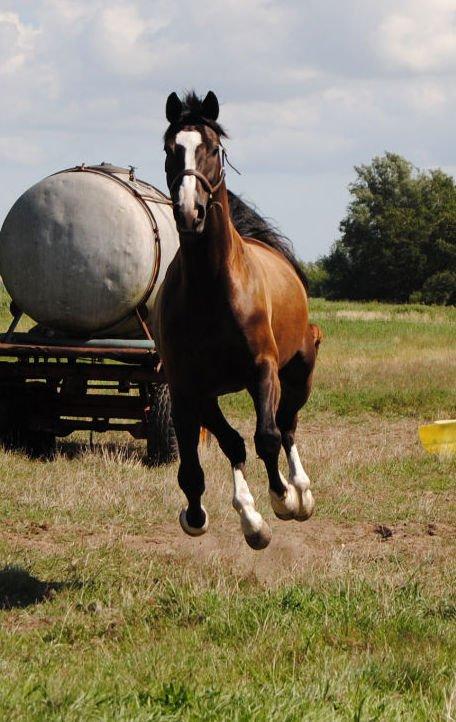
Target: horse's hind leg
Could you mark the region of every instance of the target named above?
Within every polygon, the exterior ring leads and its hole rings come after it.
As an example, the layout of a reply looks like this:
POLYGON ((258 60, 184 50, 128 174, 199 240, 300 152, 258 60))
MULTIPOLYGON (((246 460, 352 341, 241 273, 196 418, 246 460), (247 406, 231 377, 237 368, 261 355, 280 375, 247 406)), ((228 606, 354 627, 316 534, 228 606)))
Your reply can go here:
POLYGON ((179 449, 180 463, 178 474, 178 482, 188 501, 188 509, 182 509, 179 518, 182 529, 191 536, 198 536, 204 534, 208 527, 208 515, 201 503, 201 497, 205 490, 203 470, 199 462, 198 453, 198 448, 201 420, 198 410, 199 405, 195 400, 172 396, 172 415, 179 449))
POLYGON ((281 445, 281 433, 276 422, 276 417, 281 392, 276 361, 272 358, 264 359, 258 366, 256 383, 251 385, 248 390, 252 397, 255 407, 257 418, 257 423, 255 435, 255 445, 258 456, 262 459, 266 467, 269 481, 269 489, 272 506, 277 516, 288 519, 300 514, 299 500, 295 487, 288 483, 279 470, 279 456, 281 445))
POLYGON ((231 464, 233 476, 233 506, 240 516, 241 527, 246 540, 250 547, 256 550, 264 549, 271 541, 271 532, 268 526, 260 514, 255 508, 254 500, 251 494, 245 478, 245 469, 246 453, 244 440, 236 430, 232 428, 223 415, 216 399, 210 399, 203 405, 202 423, 216 438, 222 450, 229 460, 231 464))
POLYGON ((311 391, 312 371, 315 357, 311 349, 310 354, 300 351, 280 373, 282 394, 277 414, 277 423, 282 435, 282 443, 286 454, 289 470, 289 482, 296 490, 299 501, 299 509, 297 513, 291 514, 283 514, 279 508, 275 509, 277 515, 284 520, 293 518, 302 521, 308 519, 313 512, 314 502, 310 488, 310 481, 301 462, 295 440, 295 434, 298 418, 298 411, 306 402, 311 391))

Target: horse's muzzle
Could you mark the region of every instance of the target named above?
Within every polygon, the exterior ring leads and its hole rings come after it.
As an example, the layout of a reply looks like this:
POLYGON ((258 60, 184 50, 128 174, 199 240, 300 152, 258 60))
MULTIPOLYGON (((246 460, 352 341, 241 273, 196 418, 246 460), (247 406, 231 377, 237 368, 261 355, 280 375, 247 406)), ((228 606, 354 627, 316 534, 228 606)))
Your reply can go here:
POLYGON ((206 217, 206 208, 204 205, 197 203, 192 211, 184 210, 178 205, 174 207, 174 214, 178 231, 181 233, 201 233, 204 229, 206 217))

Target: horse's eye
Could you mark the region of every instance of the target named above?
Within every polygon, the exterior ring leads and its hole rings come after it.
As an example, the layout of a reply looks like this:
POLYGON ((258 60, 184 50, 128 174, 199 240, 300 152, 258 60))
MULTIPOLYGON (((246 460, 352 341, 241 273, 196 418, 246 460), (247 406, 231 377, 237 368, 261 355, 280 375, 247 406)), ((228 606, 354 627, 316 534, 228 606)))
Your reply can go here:
POLYGON ((219 151, 219 147, 217 146, 218 147, 213 148, 211 152, 212 157, 217 155, 219 151))

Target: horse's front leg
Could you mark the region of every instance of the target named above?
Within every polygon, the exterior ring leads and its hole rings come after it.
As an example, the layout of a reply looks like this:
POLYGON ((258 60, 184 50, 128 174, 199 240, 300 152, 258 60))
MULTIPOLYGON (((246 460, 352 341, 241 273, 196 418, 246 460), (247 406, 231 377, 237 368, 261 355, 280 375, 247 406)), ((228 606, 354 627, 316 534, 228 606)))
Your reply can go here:
POLYGON ((200 536, 208 530, 208 515, 201 503, 201 497, 205 490, 204 479, 204 473, 199 461, 198 452, 198 447, 201 419, 199 409, 199 404, 196 399, 185 398, 172 394, 172 415, 179 449, 180 463, 178 474, 178 482, 188 501, 188 507, 180 512, 179 520, 183 531, 192 536, 200 536))
POLYGON ((268 475, 271 504, 277 517, 284 520, 301 518, 302 514, 300 492, 295 486, 287 482, 279 469, 279 457, 282 440, 281 433, 276 422, 276 415, 280 399, 280 384, 277 363, 274 359, 263 360, 257 367, 257 376, 256 381, 249 389, 256 409, 257 423, 255 437, 255 445, 258 456, 262 459, 265 464, 268 475))
POLYGON ((244 536, 250 547, 256 550, 264 549, 269 543, 271 539, 271 530, 255 507, 255 503, 245 477, 246 450, 244 440, 237 431, 230 426, 219 407, 217 399, 213 398, 206 401, 202 418, 203 425, 207 427, 216 437, 222 450, 228 458, 231 464, 233 476, 233 506, 239 515, 244 536))

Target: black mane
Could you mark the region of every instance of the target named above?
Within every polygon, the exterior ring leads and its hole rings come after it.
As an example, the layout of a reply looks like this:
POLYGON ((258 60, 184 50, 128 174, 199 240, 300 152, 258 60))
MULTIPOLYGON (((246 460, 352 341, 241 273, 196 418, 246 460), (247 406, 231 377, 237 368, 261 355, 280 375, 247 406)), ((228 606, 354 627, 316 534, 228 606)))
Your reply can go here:
POLYGON ((183 127, 189 125, 206 125, 216 132, 221 137, 229 137, 224 128, 215 120, 204 117, 202 113, 202 99, 196 95, 195 91, 189 91, 184 97, 182 101, 183 106, 181 114, 178 120, 170 125, 166 131, 164 137, 165 142, 179 131, 183 127))
POLYGON ((291 264, 307 291, 309 290, 309 285, 305 274, 299 262, 294 253, 293 245, 289 239, 285 236, 268 220, 259 215, 257 211, 242 200, 239 196, 228 190, 228 195, 231 218, 236 229, 240 235, 250 237, 258 240, 280 252, 288 261, 291 264))

